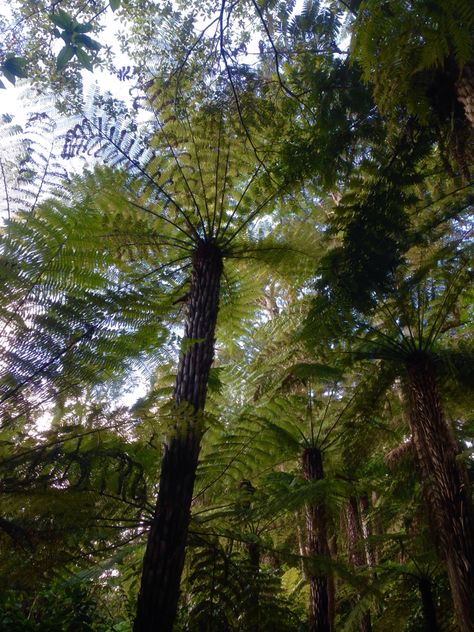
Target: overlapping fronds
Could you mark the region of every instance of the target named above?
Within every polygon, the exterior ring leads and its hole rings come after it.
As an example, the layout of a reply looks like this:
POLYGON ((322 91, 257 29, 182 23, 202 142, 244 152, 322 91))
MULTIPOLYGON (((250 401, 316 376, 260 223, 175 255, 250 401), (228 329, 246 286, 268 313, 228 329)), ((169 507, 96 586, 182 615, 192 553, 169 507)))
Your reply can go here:
POLYGON ((2 129, 2 148, 0 160, 1 180, 1 209, 2 219, 9 218, 20 212, 34 213, 41 201, 54 192, 60 195, 63 188, 67 185, 68 177, 65 167, 58 158, 59 135, 56 123, 48 114, 37 112, 30 114, 23 128, 15 123, 14 118, 4 115, 2 129))
POLYGON ((375 96, 380 107, 385 111, 402 102, 408 103, 409 112, 426 119, 428 113, 427 90, 430 81, 421 72, 433 69, 448 68, 453 60, 460 69, 471 59, 473 52, 472 30, 474 23, 474 10, 469 0, 454 0, 448 3, 440 1, 429 3, 414 1, 408 11, 406 3, 396 0, 384 5, 370 0, 362 3, 359 11, 354 42, 354 51, 363 68, 366 80, 374 82, 375 96))
POLYGON ((0 467, 2 474, 1 494, 3 510, 0 528, 0 543, 3 561, 0 570, 1 581, 14 569, 15 580, 22 587, 27 569, 30 586, 40 581, 42 576, 67 563, 89 564, 93 557, 100 560, 109 549, 119 548, 140 536, 151 513, 148 495, 155 484, 159 452, 144 440, 136 430, 137 421, 124 410, 108 411, 97 405, 82 405, 78 402, 62 412, 60 425, 55 424, 52 428, 36 437, 31 435, 18 442, 18 434, 3 432, 2 456, 0 467), (33 567, 30 557, 33 551, 35 560, 33 567))
MULTIPOLYGON (((4 357, 6 375, 3 402, 29 386, 39 389, 66 378, 65 389, 102 375, 106 379, 121 366, 157 347, 164 340, 160 323, 165 314, 179 312, 181 303, 186 303, 186 289, 194 249, 202 242, 214 242, 226 257, 258 259, 279 266, 285 258, 285 243, 270 244, 267 237, 261 248, 249 245, 258 215, 272 203, 278 193, 249 152, 246 139, 226 108, 209 105, 193 115, 165 103, 149 124, 149 129, 140 134, 130 120, 112 119, 102 112, 77 124, 65 137, 63 157, 86 154, 109 165, 63 185, 63 195, 75 200, 73 205, 55 198, 44 203, 40 209, 12 219, 4 239, 4 284, 10 300, 3 310, 9 350, 4 357), (10 266, 14 250, 20 261, 10 266)), ((234 315, 229 329, 255 310, 250 295, 259 289, 258 275, 242 274, 242 264, 233 269, 229 264, 224 275, 223 305, 234 315)))
MULTIPOLYGON (((147 277, 149 268, 136 275, 128 267, 128 275, 117 266, 116 253, 108 242, 108 233, 101 214, 84 200, 75 209, 56 199, 43 204, 34 215, 19 216, 9 222, 2 242, 3 270, 3 291, 8 300, 2 303, 2 381, 2 403, 32 388, 37 404, 51 395, 50 387, 57 393, 84 383, 95 383, 120 377, 120 369, 157 348, 166 336, 160 322, 171 301, 164 300, 156 284, 134 283, 136 277, 147 277)), ((71 194, 81 195, 80 187, 72 185, 71 194)))
POLYGON ((99 159, 112 167, 127 171, 126 185, 136 198, 130 202, 145 212, 159 213, 163 221, 179 225, 179 230, 196 244, 200 240, 214 240, 225 250, 237 235, 246 230, 263 208, 267 207, 277 193, 262 188, 261 168, 249 150, 246 138, 233 118, 233 113, 221 105, 209 104, 192 113, 172 100, 164 90, 151 87, 150 92, 152 114, 148 124, 141 131, 126 118, 109 118, 105 112, 98 112, 84 119, 67 133, 62 155, 68 158, 84 154, 99 159))
POLYGON ((183 629, 217 629, 230 632, 244 631, 257 622, 261 630, 280 632, 294 630, 298 623, 298 614, 291 609, 289 600, 283 593, 278 575, 267 567, 255 567, 248 552, 227 550, 217 539, 208 538, 207 546, 193 548, 190 553, 189 570, 185 580, 188 587, 188 598, 180 618, 183 629))

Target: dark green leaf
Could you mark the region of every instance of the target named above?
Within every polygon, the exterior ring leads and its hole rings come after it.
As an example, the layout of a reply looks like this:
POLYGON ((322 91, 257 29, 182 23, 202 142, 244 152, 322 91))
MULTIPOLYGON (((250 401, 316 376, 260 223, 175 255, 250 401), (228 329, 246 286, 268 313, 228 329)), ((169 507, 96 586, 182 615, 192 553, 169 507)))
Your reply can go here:
POLYGON ((3 63, 3 72, 7 71, 13 75, 20 78, 26 78, 27 74, 25 70, 26 60, 22 57, 9 56, 3 63))
POLYGON ((49 15, 50 20, 57 26, 65 30, 72 30, 74 26, 75 22, 71 16, 60 8, 58 11, 49 15))
POLYGON ((100 43, 95 40, 94 40, 86 35, 80 34, 75 37, 75 42, 82 45, 91 50, 98 51, 102 47, 100 43))
POLYGON ((120 6, 120 0, 109 0, 110 8, 115 12, 120 6))
POLYGON ((56 66, 58 70, 62 70, 72 58, 76 52, 73 46, 65 45, 61 50, 57 58, 56 66))
POLYGON ((340 378, 341 374, 339 370, 330 366, 317 363, 299 363, 294 365, 289 369, 288 374, 302 379, 310 378, 335 380, 340 378))
POLYGON ((9 71, 8 71, 2 64, 1 69, 6 79, 12 83, 14 86, 16 82, 16 78, 14 74, 13 74, 9 71))
POLYGON ((93 26, 90 22, 88 23, 82 24, 76 23, 73 30, 77 33, 86 33, 92 31, 93 27, 93 26))
POLYGON ((77 58, 81 65, 88 70, 92 72, 93 70, 93 65, 92 60, 88 54, 81 48, 78 48, 76 51, 77 58))

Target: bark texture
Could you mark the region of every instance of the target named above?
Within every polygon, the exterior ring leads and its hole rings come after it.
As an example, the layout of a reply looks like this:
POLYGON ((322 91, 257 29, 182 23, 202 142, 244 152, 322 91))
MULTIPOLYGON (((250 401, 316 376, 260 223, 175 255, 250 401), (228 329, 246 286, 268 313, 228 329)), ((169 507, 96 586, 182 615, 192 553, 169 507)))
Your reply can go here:
MULTIPOLYGON (((330 556, 327 535, 327 521, 326 510, 323 502, 307 504, 306 509, 306 525, 307 529, 306 548, 306 554, 310 562, 307 566, 307 574, 310 585, 309 622, 308 628, 309 632, 331 632, 331 623, 329 603, 330 578, 325 574, 316 574, 310 560, 314 556, 330 556)), ((312 447, 305 450, 302 457, 302 467, 305 479, 309 481, 324 480, 324 475, 321 451, 317 448, 312 447)))
POLYGON ((190 341, 190 346, 183 354, 180 360, 175 386, 176 420, 174 432, 165 444, 157 503, 149 535, 144 559, 134 632, 171 632, 176 614, 181 576, 184 564, 186 543, 194 483, 200 447, 201 432, 196 423, 197 417, 205 405, 209 373, 214 355, 214 336, 218 311, 220 282, 222 271, 222 257, 220 251, 211 244, 202 244, 194 254, 191 284, 185 328, 185 340, 190 341))
POLYGON ((474 632, 474 515, 467 476, 464 469, 457 459, 458 448, 444 417, 436 379, 435 368, 431 359, 426 353, 418 352, 406 360, 410 409, 410 420, 414 444, 425 495, 438 537, 442 554, 446 561, 449 579, 458 625, 462 632, 474 632))
POLYGON ((470 125, 472 130, 474 131, 474 63, 470 62, 464 67, 461 75, 456 84, 457 99, 463 106, 465 116, 470 125))

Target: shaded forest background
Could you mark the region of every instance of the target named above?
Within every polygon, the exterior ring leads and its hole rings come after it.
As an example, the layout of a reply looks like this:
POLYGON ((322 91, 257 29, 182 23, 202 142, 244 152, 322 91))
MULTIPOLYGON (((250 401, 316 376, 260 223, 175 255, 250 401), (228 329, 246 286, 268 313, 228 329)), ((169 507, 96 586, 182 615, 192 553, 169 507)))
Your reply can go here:
POLYGON ((0 628, 11 631, 192 632, 474 631, 473 389, 474 385, 473 295, 474 7, 469 0, 306 1, 245 0, 191 3, 123 0, 38 2, 19 0, 0 19, 2 88, 22 78, 35 96, 26 122, 2 116, 0 158, 3 219, 0 247, 0 495, 0 628), (83 71, 109 73, 124 85, 124 101, 99 88, 83 96, 83 71), (115 20, 117 43, 130 65, 118 68, 104 26, 115 20))

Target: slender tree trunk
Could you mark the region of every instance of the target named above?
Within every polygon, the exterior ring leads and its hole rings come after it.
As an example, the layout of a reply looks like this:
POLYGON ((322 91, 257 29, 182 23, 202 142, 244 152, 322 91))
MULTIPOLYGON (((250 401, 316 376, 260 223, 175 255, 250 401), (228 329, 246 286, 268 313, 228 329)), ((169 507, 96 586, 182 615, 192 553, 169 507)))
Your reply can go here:
MULTIPOLYGON (((352 496, 347 500, 346 511, 347 533, 348 556, 350 562, 356 570, 365 568, 367 564, 366 552, 365 548, 366 544, 363 535, 362 523, 357 499, 352 496)), ((370 632, 372 631, 370 610, 366 610, 362 615, 360 622, 360 632, 370 632)))
POLYGON ((463 105, 465 116, 471 127, 471 129, 474 133, 474 62, 466 64, 456 84, 457 98, 459 102, 463 105))
MULTIPOLYGON (((307 504, 306 509, 306 523, 307 527, 306 554, 309 559, 307 569, 310 585, 309 620, 308 632, 330 632, 329 591, 329 582, 327 574, 320 574, 315 572, 311 558, 315 556, 329 556, 329 549, 327 537, 327 523, 326 510, 323 502, 307 504)), ((302 466, 305 479, 309 481, 323 480, 324 476, 321 450, 312 446, 304 451, 302 457, 302 466)))
POLYGON ((426 632, 439 632, 439 628, 437 623, 435 603, 433 597, 431 581, 427 578, 420 578, 418 583, 422 604, 422 608, 426 632))
POLYGON ((410 420, 415 448, 425 494, 438 536, 441 550, 447 565, 448 574, 457 620, 461 632, 474 632, 474 515, 467 476, 464 469, 457 459, 458 451, 456 443, 444 418, 441 402, 436 381, 435 366, 427 354, 420 352, 411 356, 406 362, 410 408, 410 420))
POLYGON ((209 373, 214 355, 214 336, 218 311, 220 280, 222 272, 222 257, 220 251, 211 244, 202 244, 194 253, 192 275, 185 329, 185 340, 190 341, 180 360, 175 385, 176 422, 173 434, 165 442, 157 503, 148 538, 143 567, 134 632, 171 632, 176 614, 181 576, 183 568, 193 489, 200 448, 201 430, 197 421, 205 405, 209 373))

